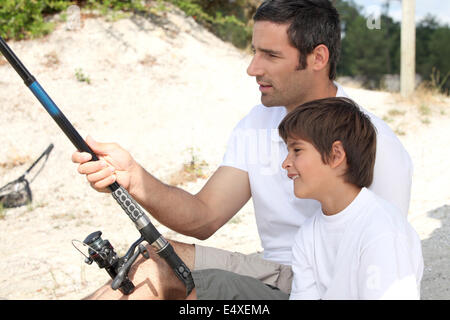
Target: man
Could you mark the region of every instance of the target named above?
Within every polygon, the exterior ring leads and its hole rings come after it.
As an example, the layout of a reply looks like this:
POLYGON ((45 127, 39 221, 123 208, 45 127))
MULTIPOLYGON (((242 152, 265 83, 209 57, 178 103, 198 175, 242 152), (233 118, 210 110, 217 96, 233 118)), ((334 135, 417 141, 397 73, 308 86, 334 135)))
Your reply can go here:
MULTIPOLYGON (((346 96, 341 87, 334 82, 340 47, 340 23, 338 13, 328 0, 274 0, 264 2, 255 13, 252 43, 254 56, 247 70, 248 75, 255 76, 261 92, 262 105, 255 106, 247 116, 238 123, 231 136, 223 162, 199 193, 193 195, 181 189, 163 184, 138 164, 129 153, 114 143, 99 143, 88 137, 87 142, 102 160, 89 163, 90 154, 75 152, 72 157, 73 162, 80 164, 78 169, 97 191, 107 191, 106 187, 115 181, 127 189, 136 200, 161 223, 177 232, 203 240, 212 235, 231 218, 252 198, 258 230, 264 251, 264 257, 244 255, 196 245, 173 242, 174 249, 191 270, 214 268, 223 269, 259 279, 288 293, 292 282, 291 261, 291 248, 294 237, 302 222, 315 212, 320 205, 316 200, 296 199, 292 196, 292 184, 281 168, 281 164, 287 153, 286 145, 278 135, 277 127, 285 115, 304 102, 327 97, 346 96)), ((394 134, 384 122, 369 114, 378 131, 377 157, 373 184, 370 189, 395 205, 406 215, 408 211, 412 171, 411 161, 408 154, 394 134)), ((129 298, 144 299, 167 299, 184 298, 186 294, 184 286, 167 265, 153 253, 152 259, 141 261, 130 271, 130 277, 138 289, 129 298)), ((112 291, 107 284, 89 298, 119 298, 122 293, 112 291)))

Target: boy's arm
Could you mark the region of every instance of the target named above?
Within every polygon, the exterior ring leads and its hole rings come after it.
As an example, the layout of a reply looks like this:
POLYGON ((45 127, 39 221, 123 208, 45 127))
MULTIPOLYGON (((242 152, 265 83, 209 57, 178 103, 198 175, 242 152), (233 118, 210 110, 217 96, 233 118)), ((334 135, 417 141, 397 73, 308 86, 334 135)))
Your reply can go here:
POLYGON ((289 299, 292 300, 319 300, 320 296, 311 263, 309 262, 312 257, 308 257, 308 250, 305 245, 303 230, 303 226, 296 236, 292 251, 292 270, 294 275, 292 284, 291 293, 289 299))
POLYGON ((402 235, 390 233, 381 235, 372 241, 362 251, 360 259, 360 267, 358 273, 358 285, 359 299, 402 299, 420 299, 420 291, 416 275, 417 271, 413 262, 415 260, 413 251, 407 244, 406 238, 402 235))

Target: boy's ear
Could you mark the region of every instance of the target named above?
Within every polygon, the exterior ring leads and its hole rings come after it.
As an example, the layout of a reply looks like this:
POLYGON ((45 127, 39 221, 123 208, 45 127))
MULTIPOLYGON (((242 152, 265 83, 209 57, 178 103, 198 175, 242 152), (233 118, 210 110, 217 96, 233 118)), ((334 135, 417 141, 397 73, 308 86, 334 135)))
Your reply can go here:
POLYGON ((340 166, 341 164, 346 163, 346 153, 344 149, 343 145, 341 141, 337 140, 332 144, 330 156, 329 164, 332 168, 336 168, 340 166))

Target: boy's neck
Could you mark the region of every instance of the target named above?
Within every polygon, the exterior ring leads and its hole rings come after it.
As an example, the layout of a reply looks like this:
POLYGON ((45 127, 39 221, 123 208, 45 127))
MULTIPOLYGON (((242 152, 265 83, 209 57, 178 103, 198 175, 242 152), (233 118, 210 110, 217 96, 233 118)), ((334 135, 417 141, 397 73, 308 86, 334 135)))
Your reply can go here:
POLYGON ((319 200, 322 206, 322 210, 325 215, 334 215, 339 213, 349 206, 352 202, 358 195, 362 188, 352 184, 344 183, 337 186, 330 191, 325 195, 323 199, 319 200))

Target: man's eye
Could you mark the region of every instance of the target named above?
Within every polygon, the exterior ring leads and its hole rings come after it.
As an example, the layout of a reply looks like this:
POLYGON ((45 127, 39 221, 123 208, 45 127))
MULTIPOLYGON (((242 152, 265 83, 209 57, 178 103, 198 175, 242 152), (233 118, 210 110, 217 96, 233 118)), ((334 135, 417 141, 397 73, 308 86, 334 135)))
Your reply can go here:
POLYGON ((297 148, 295 149, 294 150, 295 154, 296 153, 302 150, 303 149, 297 148))

